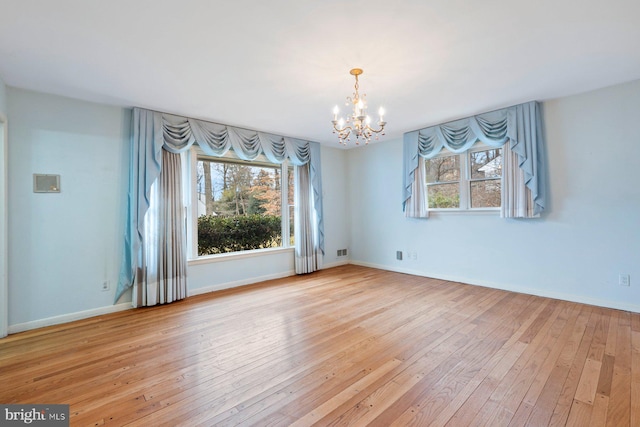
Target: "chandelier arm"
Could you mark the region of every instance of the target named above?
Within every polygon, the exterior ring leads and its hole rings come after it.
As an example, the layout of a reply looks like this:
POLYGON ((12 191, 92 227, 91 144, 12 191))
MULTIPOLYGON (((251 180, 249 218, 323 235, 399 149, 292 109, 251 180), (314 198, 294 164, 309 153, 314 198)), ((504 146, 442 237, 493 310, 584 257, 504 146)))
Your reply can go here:
POLYGON ((370 127, 371 126, 366 126, 366 128, 365 129, 375 133, 380 133, 384 131, 384 125, 381 125, 379 129, 375 129, 370 127))
POLYGON ((342 128, 338 128, 334 122, 333 129, 333 130, 339 133, 343 132, 348 130, 349 132, 353 131, 353 128, 351 126, 347 126, 342 128))

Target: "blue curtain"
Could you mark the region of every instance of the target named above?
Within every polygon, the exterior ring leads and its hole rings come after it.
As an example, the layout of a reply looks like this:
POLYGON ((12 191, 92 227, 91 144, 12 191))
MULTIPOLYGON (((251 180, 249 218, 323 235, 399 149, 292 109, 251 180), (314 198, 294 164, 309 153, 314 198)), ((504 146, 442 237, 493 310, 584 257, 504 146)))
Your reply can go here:
POLYGON ((542 129, 538 102, 530 102, 410 132, 404 134, 403 147, 403 210, 411 196, 415 173, 421 157, 428 159, 434 157, 444 148, 454 153, 463 153, 479 140, 492 147, 500 147, 508 141, 511 150, 518 155, 520 169, 524 171, 526 187, 530 189, 534 204, 534 214, 540 214, 546 207, 546 170, 542 129))
POLYGON ((299 166, 309 163, 319 238, 319 247, 324 254, 324 237, 322 195, 320 167, 320 148, 318 143, 291 138, 199 120, 151 111, 134 107, 130 160, 128 206, 125 232, 124 257, 115 298, 115 302, 132 286, 137 266, 137 260, 144 234, 144 218, 150 204, 150 192, 152 184, 158 179, 162 165, 162 149, 174 153, 179 153, 188 150, 196 141, 204 153, 213 156, 223 156, 231 147, 242 160, 253 160, 262 152, 272 163, 282 163, 286 158, 294 165, 299 166))

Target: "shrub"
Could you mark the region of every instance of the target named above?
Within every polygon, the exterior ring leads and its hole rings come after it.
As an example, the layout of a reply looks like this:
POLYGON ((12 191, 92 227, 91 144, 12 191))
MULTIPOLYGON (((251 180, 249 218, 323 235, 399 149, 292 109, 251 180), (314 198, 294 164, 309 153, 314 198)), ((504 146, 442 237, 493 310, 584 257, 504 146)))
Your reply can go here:
POLYGON ((224 253, 281 246, 281 217, 272 215, 255 215, 242 216, 216 216, 206 215, 198 217, 198 251, 199 255, 219 254, 224 253))

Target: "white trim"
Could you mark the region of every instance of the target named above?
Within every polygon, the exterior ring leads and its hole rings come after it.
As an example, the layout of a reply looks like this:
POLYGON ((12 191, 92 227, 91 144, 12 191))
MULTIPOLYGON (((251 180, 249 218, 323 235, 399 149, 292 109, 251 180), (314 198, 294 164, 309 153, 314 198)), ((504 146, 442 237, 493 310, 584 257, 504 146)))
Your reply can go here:
POLYGON ((189 171, 189 202, 187 206, 187 221, 188 225, 187 242, 189 250, 187 255, 190 257, 198 257, 197 226, 197 212, 198 208, 197 189, 197 155, 194 144, 188 152, 188 162, 190 166, 189 171))
POLYGON ((239 287, 276 279, 293 276, 295 275, 295 270, 289 270, 284 272, 256 277, 215 285, 189 290, 188 295, 189 297, 217 291, 239 287))
POLYGON ((188 266, 231 261, 246 258, 252 258, 262 256, 266 256, 289 252, 294 253, 294 247, 282 248, 269 248, 252 250, 212 255, 210 255, 188 260, 188 266))
POLYGON ((8 121, 6 116, 0 111, 0 124, 2 128, 1 143, 0 149, 2 150, 2 162, 0 165, 0 203, 2 207, 0 209, 0 338, 5 337, 8 333, 8 256, 9 252, 8 247, 8 169, 8 121))
POLYGON ((579 295, 537 289, 509 284, 498 283, 489 281, 469 279, 469 278, 443 274, 428 274, 420 271, 409 269, 399 268, 391 266, 357 261, 350 261, 351 264, 384 270, 437 279, 466 284, 491 288, 561 300, 627 311, 636 313, 640 313, 640 305, 623 302, 613 301, 587 297, 579 295))
POLYGON ((342 261, 338 261, 326 264, 323 263, 322 269, 326 269, 341 266, 351 264, 352 262, 348 260, 344 260, 342 261))
POLYGON ((9 326, 8 331, 11 334, 22 332, 29 330, 65 323, 111 313, 119 312, 133 308, 130 302, 126 302, 115 305, 102 307, 78 312, 65 314, 37 320, 22 323, 9 326))
POLYGON ((473 209, 429 209, 429 214, 436 217, 442 215, 442 216, 457 215, 471 215, 486 216, 484 215, 493 216, 500 216, 500 208, 475 208, 473 209))

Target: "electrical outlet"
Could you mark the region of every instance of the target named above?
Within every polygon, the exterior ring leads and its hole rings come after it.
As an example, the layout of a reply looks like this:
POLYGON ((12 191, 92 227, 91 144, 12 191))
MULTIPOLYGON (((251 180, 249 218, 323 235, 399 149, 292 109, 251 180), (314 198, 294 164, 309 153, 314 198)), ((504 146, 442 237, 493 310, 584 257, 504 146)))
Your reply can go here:
POLYGON ((622 286, 630 286, 630 275, 628 274, 619 273, 619 285, 622 286))
POLYGON ((110 287, 109 288, 109 283, 106 279, 102 284, 101 289, 103 291, 108 291, 110 287))
POLYGON ((402 251, 397 251, 396 254, 396 258, 397 260, 401 260, 403 259, 403 255, 402 251))

